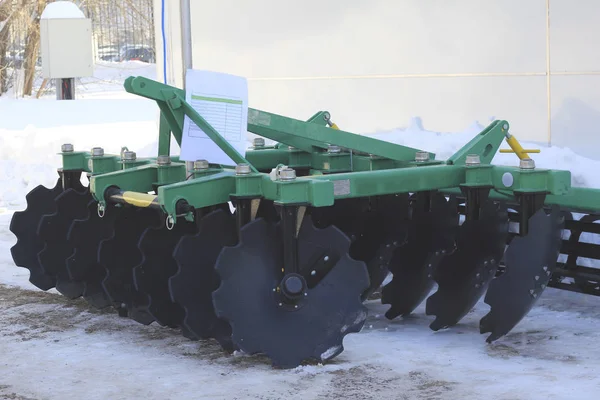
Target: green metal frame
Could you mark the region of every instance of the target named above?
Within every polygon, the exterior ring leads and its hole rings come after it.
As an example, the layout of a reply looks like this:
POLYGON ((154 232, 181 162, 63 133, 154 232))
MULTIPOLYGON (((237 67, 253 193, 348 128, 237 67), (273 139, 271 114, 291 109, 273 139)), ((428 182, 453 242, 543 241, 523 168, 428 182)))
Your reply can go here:
POLYGON ((569 171, 512 167, 491 165, 492 160, 509 131, 509 122, 497 119, 447 160, 436 160, 434 154, 329 127, 330 116, 327 111, 319 111, 306 121, 302 121, 250 108, 248 112, 248 131, 278 143, 272 146, 252 147, 242 156, 200 115, 186 102, 184 91, 141 77, 129 77, 124 86, 128 92, 156 101, 161 111, 158 156, 170 154, 171 134, 180 145, 186 116, 209 136, 235 163, 248 165, 251 173, 237 174, 234 166, 212 165, 208 171, 196 171, 191 177, 186 175, 185 163, 174 157, 169 165, 158 165, 155 158, 137 160, 133 165, 120 160, 119 156, 92 157, 86 152, 63 153, 63 170, 83 170, 90 174, 91 191, 101 206, 105 206, 107 189, 111 188, 142 193, 154 193, 162 210, 174 220, 182 201, 189 206, 199 208, 225 203, 234 198, 266 198, 280 204, 298 204, 317 207, 330 206, 338 199, 440 190, 445 193, 460 195, 462 188, 491 188, 491 198, 516 203, 520 194, 545 194, 545 204, 589 212, 596 212, 600 204, 600 189, 571 188, 571 175, 569 171), (268 172, 283 165, 303 173, 291 180, 273 179, 268 172), (478 155, 479 163, 467 162, 469 156, 478 155))

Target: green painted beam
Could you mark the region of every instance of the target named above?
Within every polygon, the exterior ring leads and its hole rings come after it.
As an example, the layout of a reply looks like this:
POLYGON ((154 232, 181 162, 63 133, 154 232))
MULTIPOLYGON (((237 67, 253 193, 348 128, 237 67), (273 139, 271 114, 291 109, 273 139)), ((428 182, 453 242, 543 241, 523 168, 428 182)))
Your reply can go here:
MULTIPOLYGON (((317 125, 271 113, 250 109, 248 113, 248 130, 253 133, 281 142, 293 140, 294 137, 321 143, 314 146, 325 150, 330 143, 349 150, 375 155, 398 161, 414 161, 416 152, 420 150, 387 142, 369 137, 327 127, 317 125)), ((436 156, 430 153, 432 159, 436 156)), ((311 151, 309 148, 304 151, 311 151)))

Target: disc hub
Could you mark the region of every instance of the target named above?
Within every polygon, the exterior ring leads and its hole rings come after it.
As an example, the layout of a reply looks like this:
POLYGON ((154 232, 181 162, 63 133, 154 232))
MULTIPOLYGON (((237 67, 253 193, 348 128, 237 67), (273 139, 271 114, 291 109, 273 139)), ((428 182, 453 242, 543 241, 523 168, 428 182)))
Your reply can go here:
POLYGON ((287 299, 292 301, 297 300, 303 297, 306 290, 307 286, 305 279, 300 275, 295 273, 291 273, 286 275, 282 280, 280 287, 283 294, 287 299))

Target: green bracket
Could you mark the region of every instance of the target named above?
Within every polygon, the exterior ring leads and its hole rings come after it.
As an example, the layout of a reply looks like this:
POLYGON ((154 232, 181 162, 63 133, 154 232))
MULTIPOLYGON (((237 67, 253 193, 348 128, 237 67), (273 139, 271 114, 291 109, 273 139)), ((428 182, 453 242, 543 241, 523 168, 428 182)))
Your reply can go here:
POLYGON ((65 171, 78 171, 91 172, 88 161, 90 157, 89 152, 65 152, 61 153, 62 158, 62 169, 65 171))
POLYGON ((507 121, 502 120, 498 120, 493 122, 489 125, 469 142, 447 160, 447 163, 453 165, 465 165, 468 155, 478 155, 481 164, 490 164, 497 152, 501 144, 509 130, 509 125, 507 121))

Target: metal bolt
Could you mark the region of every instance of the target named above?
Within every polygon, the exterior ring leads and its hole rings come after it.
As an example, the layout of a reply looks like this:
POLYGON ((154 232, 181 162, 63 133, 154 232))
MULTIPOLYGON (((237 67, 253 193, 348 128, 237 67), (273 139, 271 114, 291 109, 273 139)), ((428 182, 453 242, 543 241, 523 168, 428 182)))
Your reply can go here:
POLYGON ((264 138, 263 138, 258 137, 253 139, 253 146, 256 147, 263 147, 265 146, 265 142, 264 138))
POLYGON ((124 153, 123 151, 122 160, 125 161, 135 161, 137 157, 135 152, 131 151, 125 151, 124 153))
POLYGON ((171 160, 170 156, 166 155, 159 155, 157 158, 157 164, 160 166, 164 166, 169 165, 171 164, 171 160))
POLYGON ((94 147, 93 149, 92 147, 91 153, 92 157, 100 157, 104 156, 104 149, 100 147, 94 147))
POLYGON ((534 160, 528 158, 526 159, 521 159, 520 161, 519 168, 521 169, 530 170, 535 169, 535 164, 534 160))
POLYGON ((279 175, 280 180, 285 181, 292 181, 296 179, 296 171, 290 167, 280 170, 279 175))
POLYGON ((507 123, 504 123, 503 125, 503 129, 506 130, 508 130, 509 127, 507 123))
POLYGON ((415 161, 418 162, 425 162, 429 161, 430 156, 429 152, 423 151, 417 151, 415 155, 415 161))
POLYGON ((341 148, 339 146, 335 145, 329 145, 328 148, 328 153, 335 154, 339 153, 341 152, 341 148))
POLYGON ((480 156, 477 154, 470 154, 466 156, 466 160, 465 163, 467 166, 476 166, 481 164, 480 156))
POLYGON ((242 164, 238 164, 235 169, 236 175, 247 175, 251 173, 251 169, 249 164, 241 163, 242 164))
POLYGON ((209 168, 209 162, 206 160, 198 160, 194 162, 194 167, 193 165, 194 170, 204 170, 209 168))
POLYGON ((64 144, 61 146, 61 150, 64 154, 65 153, 73 152, 74 150, 74 146, 71 144, 64 144))

